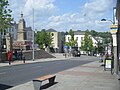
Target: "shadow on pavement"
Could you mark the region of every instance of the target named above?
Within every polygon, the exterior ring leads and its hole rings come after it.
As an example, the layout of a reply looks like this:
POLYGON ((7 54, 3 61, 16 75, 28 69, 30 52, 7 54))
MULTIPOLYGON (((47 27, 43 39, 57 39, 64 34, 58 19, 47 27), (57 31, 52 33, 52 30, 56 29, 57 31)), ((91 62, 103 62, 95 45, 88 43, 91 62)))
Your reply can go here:
POLYGON ((0 84, 0 90, 5 90, 10 88, 14 86, 4 85, 6 84, 0 84))
POLYGON ((41 90, 47 89, 48 88, 55 84, 59 83, 57 82, 56 82, 52 84, 51 83, 47 83, 47 84, 41 86, 41 90))

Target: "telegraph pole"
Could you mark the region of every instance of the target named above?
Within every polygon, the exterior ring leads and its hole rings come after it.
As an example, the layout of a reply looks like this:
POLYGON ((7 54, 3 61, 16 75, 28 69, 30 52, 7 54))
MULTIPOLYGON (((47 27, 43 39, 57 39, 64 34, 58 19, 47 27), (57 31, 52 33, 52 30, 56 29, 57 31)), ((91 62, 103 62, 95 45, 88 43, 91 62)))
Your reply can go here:
POLYGON ((119 81, 120 79, 120 0, 117 0, 116 11, 116 17, 118 21, 118 25, 117 36, 117 57, 118 63, 117 68, 118 66, 118 71, 119 81))
POLYGON ((33 38, 32 36, 33 40, 32 47, 33 48, 32 55, 33 55, 32 59, 34 62, 34 7, 33 10, 33 36, 32 34, 33 38))

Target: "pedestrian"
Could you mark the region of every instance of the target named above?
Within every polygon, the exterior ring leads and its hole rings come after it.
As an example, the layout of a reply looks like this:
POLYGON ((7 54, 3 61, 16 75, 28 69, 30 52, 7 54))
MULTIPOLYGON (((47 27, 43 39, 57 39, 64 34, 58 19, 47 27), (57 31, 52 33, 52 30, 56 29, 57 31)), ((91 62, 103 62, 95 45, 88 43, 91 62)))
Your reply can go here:
POLYGON ((18 53, 16 49, 15 51, 15 58, 17 61, 18 57, 18 53))
POLYGON ((22 52, 22 48, 20 52, 21 60, 22 60, 23 53, 22 52))
POLYGON ((106 52, 105 57, 105 59, 109 58, 109 56, 108 52, 106 52))
POLYGON ((103 56, 101 52, 99 58, 100 61, 98 61, 102 63, 103 61, 103 56))
POLYGON ((7 54, 7 58, 10 66, 11 63, 11 52, 9 50, 7 54))

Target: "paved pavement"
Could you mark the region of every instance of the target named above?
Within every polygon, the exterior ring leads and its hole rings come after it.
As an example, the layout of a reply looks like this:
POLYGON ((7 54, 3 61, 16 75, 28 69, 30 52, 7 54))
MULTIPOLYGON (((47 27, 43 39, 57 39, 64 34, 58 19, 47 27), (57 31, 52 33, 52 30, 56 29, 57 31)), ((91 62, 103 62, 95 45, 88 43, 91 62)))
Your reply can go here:
MULTIPOLYGON (((100 61, 96 61, 94 62, 93 62, 72 68, 58 73, 56 73, 56 81, 55 79, 56 83, 54 85, 50 86, 45 86, 44 84, 48 83, 48 81, 44 81, 43 84, 43 90, 120 90, 120 81, 118 79, 117 75, 111 75, 110 71, 104 71, 102 66, 100 65, 102 64, 98 62, 100 61)), ((33 83, 32 81, 25 83, 14 87, 9 89, 6 90, 34 90, 33 83)), ((61 55, 61 56, 58 54, 55 54, 61 57, 54 59, 55 60, 63 59, 65 58, 61 55)), ((45 61, 50 60, 54 60, 52 59, 46 59, 43 61, 47 60, 45 61)), ((71 58, 70 56, 69 58, 71 58)))
MULTIPOLYGON (((52 53, 54 54, 50 54, 52 55, 56 57, 57 58, 49 58, 35 59, 34 61, 30 60, 25 60, 25 63, 30 63, 39 62, 50 61, 63 59, 68 59, 73 57, 68 57, 67 55, 67 58, 64 58, 66 57, 62 55, 64 54, 58 53, 52 53)), ((13 62, 11 62, 11 65, 24 64, 22 60, 17 60, 13 62)), ((4 62, 6 63, 0 63, 0 67, 3 66, 10 66, 8 62, 4 62)))

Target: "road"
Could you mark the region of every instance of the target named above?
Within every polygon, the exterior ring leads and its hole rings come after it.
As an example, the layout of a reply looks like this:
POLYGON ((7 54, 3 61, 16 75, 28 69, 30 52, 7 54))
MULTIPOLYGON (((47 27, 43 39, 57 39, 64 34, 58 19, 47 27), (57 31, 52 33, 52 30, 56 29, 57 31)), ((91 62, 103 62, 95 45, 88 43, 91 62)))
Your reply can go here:
POLYGON ((0 67, 0 87, 3 86, 7 86, 9 87, 17 85, 33 80, 33 79, 41 76, 46 74, 50 74, 59 72, 67 69, 81 65, 97 60, 97 58, 90 57, 92 58, 85 56, 80 56, 82 57, 77 57, 66 60, 60 60, 52 61, 40 62, 28 64, 18 65, 10 66, 0 67))

